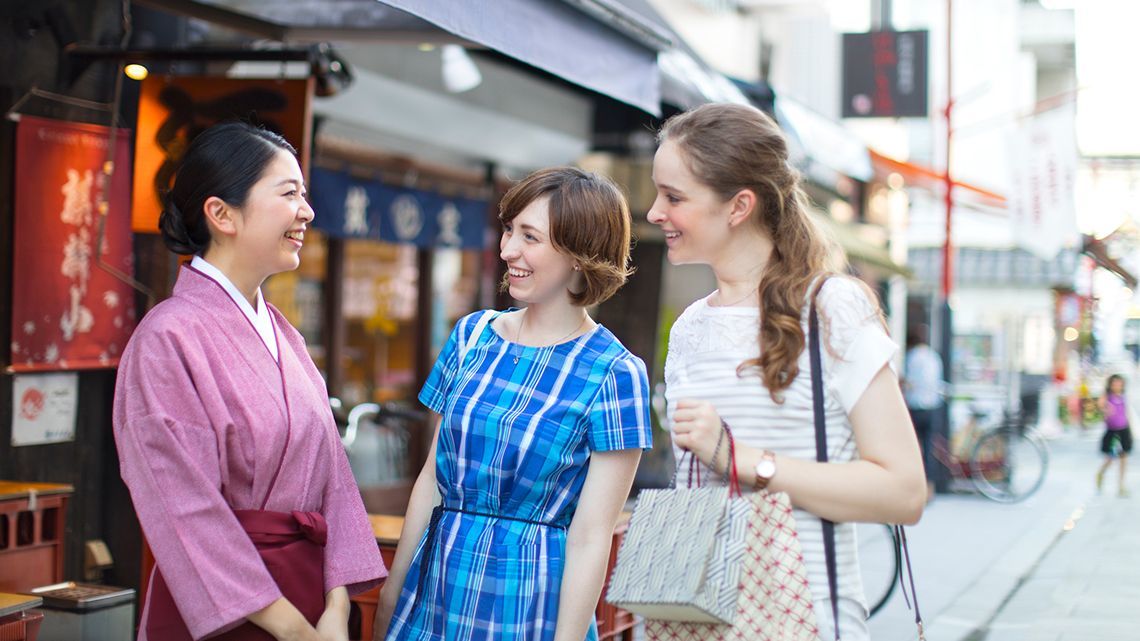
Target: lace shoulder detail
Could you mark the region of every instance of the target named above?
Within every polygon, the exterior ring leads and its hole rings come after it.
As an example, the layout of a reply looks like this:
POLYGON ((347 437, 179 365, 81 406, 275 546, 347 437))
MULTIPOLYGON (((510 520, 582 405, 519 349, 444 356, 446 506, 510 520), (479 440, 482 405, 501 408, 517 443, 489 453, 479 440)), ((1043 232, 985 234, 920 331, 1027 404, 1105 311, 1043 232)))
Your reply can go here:
POLYGON ((705 353, 729 351, 738 352, 742 351, 753 356, 758 354, 758 318, 756 314, 742 313, 735 309, 728 313, 718 309, 710 309, 704 298, 693 303, 680 315, 671 328, 668 343, 667 360, 674 360, 679 357, 705 353))
MULTIPOLYGON (((847 353, 854 341, 863 329, 869 325, 884 326, 878 301, 873 301, 864 285, 847 276, 833 276, 826 281, 821 289, 817 298, 817 305, 824 342, 827 347, 825 361, 829 355, 833 360, 847 353)), ((805 309, 804 321, 806 326, 807 317, 805 309)))

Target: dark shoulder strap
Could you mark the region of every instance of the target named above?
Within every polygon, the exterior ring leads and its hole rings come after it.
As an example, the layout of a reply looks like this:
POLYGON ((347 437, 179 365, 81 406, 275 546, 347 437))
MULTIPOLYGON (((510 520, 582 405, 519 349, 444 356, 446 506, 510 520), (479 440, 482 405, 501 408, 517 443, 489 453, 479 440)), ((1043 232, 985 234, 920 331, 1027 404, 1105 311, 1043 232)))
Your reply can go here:
MULTIPOLYGON (((823 386, 819 323, 816 307, 816 298, 827 277, 823 276, 809 300, 809 335, 810 369, 812 386, 813 411, 816 442, 816 457, 818 462, 828 462, 826 423, 824 408, 824 390, 823 386)), ((834 525, 832 521, 821 518, 830 600, 834 624, 834 637, 838 641, 840 637, 838 611, 837 570, 834 525)))
MULTIPOLYGON (((821 341, 816 303, 816 297, 828 277, 824 276, 809 299, 809 346, 817 462, 828 462, 828 457, 822 368, 821 341)), ((903 564, 898 569, 902 592, 909 608, 912 600, 919 641, 925 641, 923 620, 920 613, 905 531, 901 525, 894 525, 892 529, 894 536, 894 544, 898 547, 903 564), (907 596, 907 583, 909 579, 911 595, 907 596), (902 570, 905 564, 905 576, 902 570)), ((831 520, 821 519, 830 597, 836 640, 840 639, 838 612, 837 570, 834 525, 831 520)))

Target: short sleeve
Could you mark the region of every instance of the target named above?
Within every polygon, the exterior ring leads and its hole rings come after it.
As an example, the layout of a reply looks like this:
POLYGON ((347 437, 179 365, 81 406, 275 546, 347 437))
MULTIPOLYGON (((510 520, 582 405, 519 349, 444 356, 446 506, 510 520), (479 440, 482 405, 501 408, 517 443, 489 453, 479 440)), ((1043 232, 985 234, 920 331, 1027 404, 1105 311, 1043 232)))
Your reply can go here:
POLYGON ((898 347, 887 334, 878 308, 862 285, 847 277, 832 277, 825 283, 818 296, 818 305, 827 347, 823 352, 825 379, 829 387, 839 400, 844 410, 849 413, 860 399, 874 377, 885 365, 889 365, 898 347))
POLYGON ((609 451, 638 448, 647 449, 652 447, 652 429, 649 412, 649 386, 644 362, 631 355, 627 355, 615 362, 603 381, 600 389, 588 412, 588 441, 591 451, 609 451))
POLYGON ((456 324, 440 353, 427 379, 418 396, 421 403, 433 412, 441 413, 454 384, 456 375, 459 369, 459 357, 460 347, 466 345, 469 335, 484 312, 478 311, 461 318, 456 324))

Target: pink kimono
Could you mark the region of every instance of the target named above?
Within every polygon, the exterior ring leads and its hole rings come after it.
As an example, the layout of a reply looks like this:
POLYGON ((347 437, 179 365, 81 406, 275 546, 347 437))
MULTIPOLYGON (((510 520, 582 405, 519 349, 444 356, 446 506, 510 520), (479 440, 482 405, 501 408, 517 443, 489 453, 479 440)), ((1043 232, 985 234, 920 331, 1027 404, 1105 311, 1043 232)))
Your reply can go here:
MULTIPOLYGON (((123 479, 129 487, 142 528, 186 628, 195 640, 235 627, 283 595, 234 511, 318 512, 326 524, 323 566, 323 592, 344 585, 351 595, 371 588, 387 575, 332 418, 324 382, 307 353, 301 336, 274 307, 268 306, 276 328, 280 362, 276 362, 252 325, 219 283, 189 267, 181 269, 172 297, 153 308, 139 324, 120 362, 114 402, 114 429, 123 479)), ((145 641, 152 603, 144 604, 139 640, 145 641)))

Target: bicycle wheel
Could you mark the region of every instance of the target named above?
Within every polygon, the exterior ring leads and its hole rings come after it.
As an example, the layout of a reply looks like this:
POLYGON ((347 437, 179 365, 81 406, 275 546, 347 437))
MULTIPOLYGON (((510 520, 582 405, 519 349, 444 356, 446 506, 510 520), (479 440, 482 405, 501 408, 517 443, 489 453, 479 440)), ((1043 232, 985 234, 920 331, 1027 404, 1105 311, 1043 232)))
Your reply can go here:
POLYGON ((856 527, 856 534, 858 545, 858 554, 864 591, 869 610, 869 616, 873 616, 883 608, 890 599, 897 584, 899 566, 901 562, 899 548, 896 546, 891 526, 882 524, 859 523, 856 527))
POLYGON ((992 500, 1011 503, 1023 500, 1038 490, 1044 481, 1048 466, 1048 453, 1045 443, 1035 436, 1020 433, 1012 428, 999 427, 984 434, 975 445, 970 461, 971 476, 977 490, 992 500))

